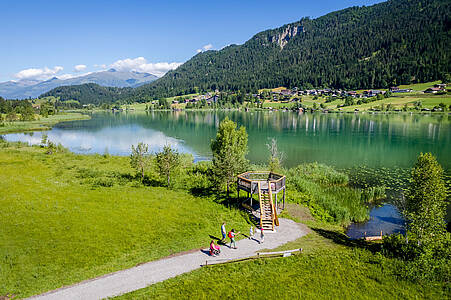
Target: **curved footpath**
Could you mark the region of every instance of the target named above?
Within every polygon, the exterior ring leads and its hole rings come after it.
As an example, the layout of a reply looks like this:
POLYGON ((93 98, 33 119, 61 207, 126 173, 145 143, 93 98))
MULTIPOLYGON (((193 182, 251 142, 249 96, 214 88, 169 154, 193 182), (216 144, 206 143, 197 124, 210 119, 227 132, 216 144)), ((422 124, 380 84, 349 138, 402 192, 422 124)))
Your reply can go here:
POLYGON ((286 243, 297 239, 307 234, 308 232, 307 228, 303 225, 287 219, 279 219, 280 225, 275 233, 269 232, 265 232, 265 240, 263 244, 258 243, 260 233, 256 234, 256 240, 243 239, 237 242, 237 249, 231 249, 226 246, 221 246, 221 254, 217 257, 212 257, 208 255, 208 249, 187 254, 165 258, 147 263, 128 269, 105 275, 101 277, 89 280, 67 287, 62 288, 29 298, 30 299, 100 299, 108 297, 112 297, 140 289, 176 276, 200 268, 208 259, 208 262, 230 258, 241 258, 253 256, 259 251, 263 249, 274 249, 286 243))

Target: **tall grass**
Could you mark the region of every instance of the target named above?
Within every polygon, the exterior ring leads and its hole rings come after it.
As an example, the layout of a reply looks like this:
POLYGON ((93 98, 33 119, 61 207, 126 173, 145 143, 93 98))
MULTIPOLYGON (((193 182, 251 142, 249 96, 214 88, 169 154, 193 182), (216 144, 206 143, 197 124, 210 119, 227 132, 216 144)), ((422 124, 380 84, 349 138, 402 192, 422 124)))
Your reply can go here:
POLYGON ((345 225, 351 222, 362 222, 369 218, 368 202, 372 201, 375 197, 379 197, 383 188, 375 188, 367 190, 361 190, 353 188, 348 185, 349 179, 347 175, 337 171, 331 167, 316 163, 306 163, 287 171, 287 188, 289 191, 289 200, 309 206, 311 211, 314 216, 328 222, 333 222, 345 225))

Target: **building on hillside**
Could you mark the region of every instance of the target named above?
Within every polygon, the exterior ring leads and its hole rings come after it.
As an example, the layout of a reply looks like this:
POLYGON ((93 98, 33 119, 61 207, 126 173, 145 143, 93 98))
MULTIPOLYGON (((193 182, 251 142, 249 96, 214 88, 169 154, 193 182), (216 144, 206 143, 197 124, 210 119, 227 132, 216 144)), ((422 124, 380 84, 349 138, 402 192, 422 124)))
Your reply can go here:
POLYGON ((288 89, 283 89, 285 90, 281 90, 280 93, 280 94, 285 96, 286 95, 291 95, 292 93, 292 91, 288 89))
POLYGON ((443 89, 438 87, 432 87, 434 88, 429 88, 424 91, 424 93, 437 93, 443 91, 443 89))
POLYGON ((435 83, 434 88, 440 88, 441 90, 445 90, 446 88, 446 84, 436 84, 435 83))
POLYGON ((398 87, 390 87, 390 92, 395 93, 403 93, 412 92, 412 89, 405 88, 407 89, 402 89, 398 87))
POLYGON ((365 96, 370 97, 377 96, 379 94, 383 94, 381 95, 385 94, 385 91, 377 90, 368 90, 363 92, 365 96))
POLYGON ((217 95, 215 95, 207 99, 206 100, 207 104, 210 105, 213 103, 217 103, 217 102, 219 98, 217 95))
POLYGON ((394 93, 405 93, 412 92, 412 89, 399 89, 395 91, 391 91, 394 93))

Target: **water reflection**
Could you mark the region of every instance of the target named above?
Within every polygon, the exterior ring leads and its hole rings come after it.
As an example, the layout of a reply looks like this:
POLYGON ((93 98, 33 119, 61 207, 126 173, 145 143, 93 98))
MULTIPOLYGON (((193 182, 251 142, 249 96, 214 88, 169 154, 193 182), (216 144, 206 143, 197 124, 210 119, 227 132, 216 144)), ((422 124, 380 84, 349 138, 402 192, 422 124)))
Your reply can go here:
MULTIPOLYGON (((76 152, 103 153, 107 147, 111 154, 128 155, 132 144, 142 141, 149 144, 154 151, 167 143, 177 147, 180 151, 192 153, 199 158, 211 158, 210 143, 215 136, 220 121, 227 117, 246 127, 249 137, 249 159, 255 163, 265 163, 269 156, 266 146, 269 138, 275 137, 278 141, 280 150, 285 153, 285 165, 289 167, 304 162, 316 161, 339 167, 349 167, 363 164, 374 167, 411 167, 420 152, 432 152, 446 169, 451 169, 451 129, 449 115, 372 114, 303 114, 288 112, 201 111, 155 112, 145 113, 96 113, 91 120, 61 123, 49 132, 49 139, 59 142, 76 152)), ((19 140, 39 143, 40 134, 30 137, 23 134, 5 135, 7 140, 19 140)))
POLYGON ((352 239, 356 239, 361 238, 365 236, 379 236, 382 231, 382 235, 389 235, 395 233, 404 233, 405 231, 403 218, 400 215, 396 207, 389 204, 385 204, 384 206, 378 207, 373 208, 370 212, 370 221, 363 223, 354 223, 349 226, 347 231, 347 235, 352 239))
POLYGON ((192 149, 185 145, 184 141, 171 137, 167 136, 162 132, 150 129, 147 129, 137 125, 130 124, 124 125, 107 127, 103 127, 98 130, 84 130, 81 128, 74 129, 62 128, 57 127, 46 133, 38 132, 32 135, 27 133, 23 134, 12 134, 7 136, 8 140, 18 140, 34 144, 40 144, 43 134, 47 134, 49 140, 55 143, 60 143, 75 153, 103 153, 107 152, 116 155, 130 155, 131 145, 137 145, 140 141, 149 145, 149 150, 155 152, 161 150, 165 144, 170 145, 182 152, 196 155, 192 149))

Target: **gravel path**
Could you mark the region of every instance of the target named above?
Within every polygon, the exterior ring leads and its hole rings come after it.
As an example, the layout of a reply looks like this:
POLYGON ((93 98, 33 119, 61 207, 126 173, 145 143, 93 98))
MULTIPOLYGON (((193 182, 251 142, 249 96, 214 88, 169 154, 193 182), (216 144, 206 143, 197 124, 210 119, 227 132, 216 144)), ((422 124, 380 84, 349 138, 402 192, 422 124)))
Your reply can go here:
POLYGON ((111 297, 134 291, 156 283, 199 268, 207 261, 221 260, 227 258, 239 258, 252 256, 262 249, 273 249, 286 243, 300 238, 308 232, 303 226, 287 219, 279 219, 280 225, 275 233, 269 232, 265 232, 265 242, 261 244, 255 241, 259 239, 260 233, 256 234, 255 240, 244 239, 237 242, 237 249, 231 249, 226 246, 221 246, 221 254, 216 258, 208 255, 208 249, 187 254, 162 259, 143 264, 132 268, 120 271, 97 278, 79 283, 72 286, 62 288, 29 298, 30 299, 82 299, 86 300, 91 299, 102 299, 107 297, 111 297))

